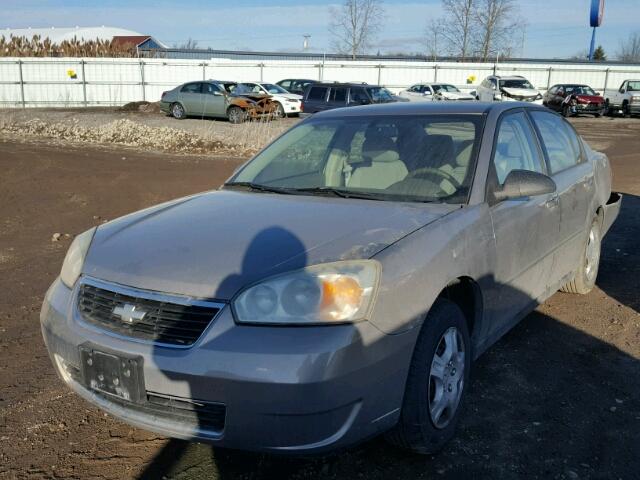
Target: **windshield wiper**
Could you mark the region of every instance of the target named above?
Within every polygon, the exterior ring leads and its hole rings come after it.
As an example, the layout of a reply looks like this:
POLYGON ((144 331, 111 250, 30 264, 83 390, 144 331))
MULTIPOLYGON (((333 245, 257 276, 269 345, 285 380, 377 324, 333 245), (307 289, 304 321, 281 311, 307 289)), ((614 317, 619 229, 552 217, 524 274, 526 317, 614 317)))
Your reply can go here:
POLYGON ((296 189, 281 187, 270 186, 251 182, 230 182, 225 184, 222 186, 226 188, 233 187, 238 187, 245 188, 250 190, 263 192, 285 194, 296 194, 296 189))
POLYGON ((388 195, 374 194, 376 193, 358 192, 338 189, 331 187, 310 187, 306 188, 296 188, 294 192, 315 194, 330 195, 345 198, 350 198, 374 200, 384 201, 389 199, 388 195))

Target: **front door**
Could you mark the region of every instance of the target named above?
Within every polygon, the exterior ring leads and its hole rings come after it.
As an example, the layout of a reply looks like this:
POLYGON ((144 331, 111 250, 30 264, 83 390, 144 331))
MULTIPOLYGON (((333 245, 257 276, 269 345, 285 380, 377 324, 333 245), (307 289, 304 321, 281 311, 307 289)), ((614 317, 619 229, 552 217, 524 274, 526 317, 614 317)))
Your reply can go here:
POLYGON ((491 192, 501 188, 510 170, 527 170, 547 174, 542 151, 530 121, 524 112, 520 110, 506 114, 499 120, 488 184, 488 200, 492 204, 490 211, 494 230, 496 251, 495 280, 498 291, 498 305, 494 306, 489 333, 502 333, 512 325, 513 319, 536 303, 539 299, 548 293, 548 277, 553 267, 553 249, 558 240, 560 228, 560 210, 556 193, 494 202, 491 192))

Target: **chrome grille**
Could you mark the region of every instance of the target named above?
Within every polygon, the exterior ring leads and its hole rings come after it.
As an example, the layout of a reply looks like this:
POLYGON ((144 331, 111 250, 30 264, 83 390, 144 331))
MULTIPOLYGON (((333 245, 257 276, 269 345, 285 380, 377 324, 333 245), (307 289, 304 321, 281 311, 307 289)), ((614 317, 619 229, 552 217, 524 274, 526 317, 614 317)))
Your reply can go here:
POLYGON ((80 287, 78 298, 78 310, 83 319, 88 323, 118 334, 143 340, 180 346, 190 346, 197 340, 221 308, 216 304, 208 305, 184 303, 176 303, 162 299, 148 298, 133 290, 120 291, 104 288, 84 282, 80 287), (123 311, 136 311, 141 318, 132 318, 116 314, 123 311))

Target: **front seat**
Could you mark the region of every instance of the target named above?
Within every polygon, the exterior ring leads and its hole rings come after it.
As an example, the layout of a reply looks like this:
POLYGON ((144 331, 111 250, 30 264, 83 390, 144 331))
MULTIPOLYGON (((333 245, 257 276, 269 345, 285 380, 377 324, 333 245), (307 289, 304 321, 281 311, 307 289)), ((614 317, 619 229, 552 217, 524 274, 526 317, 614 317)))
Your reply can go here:
POLYGON ((348 182, 348 187, 362 188, 385 189, 391 185, 405 178, 408 173, 404 163, 400 159, 394 142, 392 138, 381 135, 378 131, 376 135, 373 132, 365 136, 365 140, 362 147, 362 156, 364 164, 355 168, 348 182))

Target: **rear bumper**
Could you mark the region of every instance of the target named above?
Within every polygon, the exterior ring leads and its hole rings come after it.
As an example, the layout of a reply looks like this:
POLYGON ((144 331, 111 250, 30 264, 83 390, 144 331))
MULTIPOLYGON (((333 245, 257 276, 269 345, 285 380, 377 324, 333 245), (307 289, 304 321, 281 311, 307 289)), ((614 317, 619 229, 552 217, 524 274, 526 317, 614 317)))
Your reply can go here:
POLYGON ((41 313, 42 334, 56 370, 69 387, 86 400, 127 423, 171 437, 201 441, 235 449, 290 453, 322 453, 353 444, 389 429, 398 419, 415 332, 397 335, 385 335, 368 322, 339 326, 298 328, 238 326, 234 322, 229 308, 224 308, 193 347, 180 349, 133 341, 113 335, 83 323, 75 307, 76 291, 69 290, 58 279, 48 291, 41 313), (121 356, 138 358, 143 367, 143 395, 141 403, 132 404, 88 388, 83 378, 80 346, 121 356), (158 408, 158 398, 173 405, 206 405, 214 409, 192 413, 158 408))
POLYGON ((606 204, 604 208, 603 229, 602 235, 604 235, 607 233, 619 214, 620 209, 623 195, 617 192, 612 192, 609 199, 606 204))

